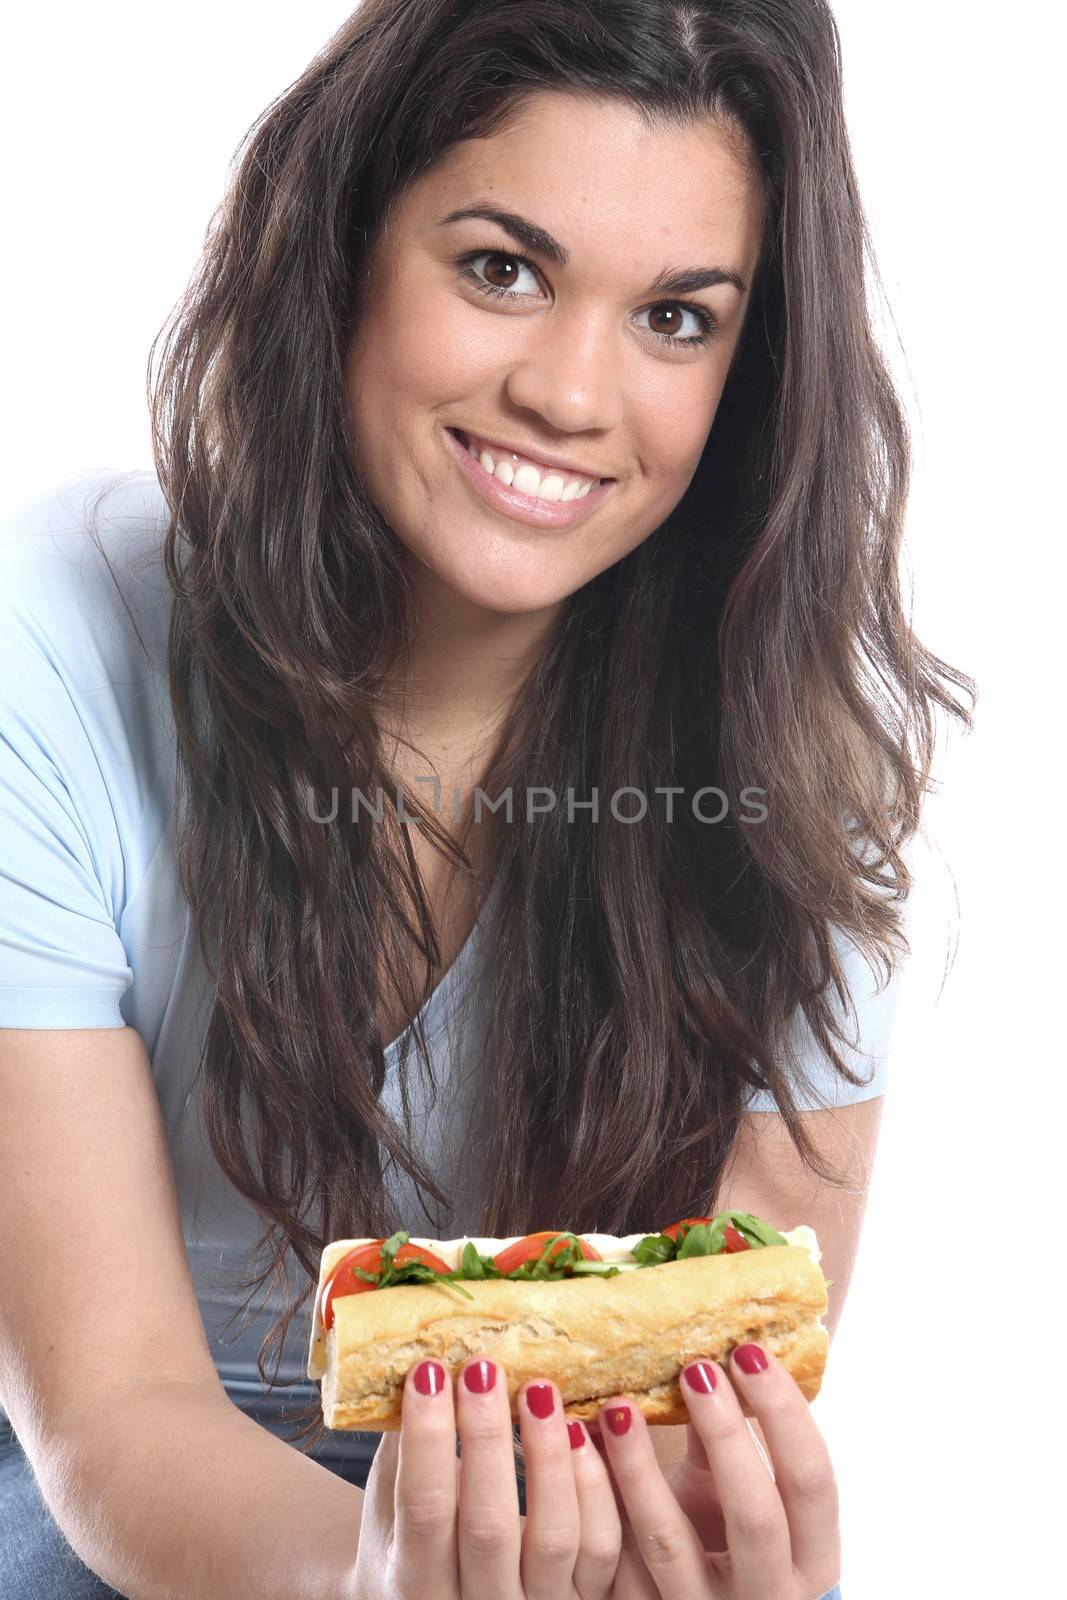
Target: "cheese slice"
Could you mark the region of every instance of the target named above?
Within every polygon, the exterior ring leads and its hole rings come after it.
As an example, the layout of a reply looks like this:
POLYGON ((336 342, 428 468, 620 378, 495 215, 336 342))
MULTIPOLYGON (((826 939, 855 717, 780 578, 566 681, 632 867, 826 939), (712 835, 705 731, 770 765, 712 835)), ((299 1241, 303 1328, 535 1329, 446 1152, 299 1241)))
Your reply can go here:
MULTIPOLYGON (((321 1259, 319 1277, 315 1297, 307 1371, 308 1378, 320 1380, 326 1375, 326 1339, 320 1313, 323 1286, 336 1266, 351 1249, 374 1242, 368 1238, 333 1241, 324 1248, 321 1259)), ((525 1235, 501 1239, 466 1236, 444 1242, 414 1235, 409 1241, 435 1254, 453 1270, 458 1269, 463 1248, 472 1242, 479 1254, 493 1256, 525 1235)), ((592 1245, 607 1264, 636 1263, 632 1252, 635 1245, 649 1234, 647 1230, 626 1236, 591 1233, 577 1235, 592 1245)), ((821 1255, 814 1230, 804 1224, 789 1231, 779 1230, 787 1243, 808 1250, 817 1266, 821 1255)))

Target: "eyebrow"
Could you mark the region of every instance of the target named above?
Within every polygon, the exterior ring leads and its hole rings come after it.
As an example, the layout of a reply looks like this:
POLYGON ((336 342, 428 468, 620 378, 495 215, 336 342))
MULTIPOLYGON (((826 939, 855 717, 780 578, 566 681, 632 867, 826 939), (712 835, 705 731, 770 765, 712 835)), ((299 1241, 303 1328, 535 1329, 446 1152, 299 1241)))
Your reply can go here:
MULTIPOLYGON (((545 258, 563 270, 571 259, 568 250, 543 228, 514 212, 489 206, 474 205, 452 211, 438 220, 438 226, 470 218, 493 222, 528 250, 545 258)), ((730 268, 714 267, 665 268, 650 285, 649 293, 685 294, 730 283, 742 294, 747 293, 747 286, 739 273, 730 268)))

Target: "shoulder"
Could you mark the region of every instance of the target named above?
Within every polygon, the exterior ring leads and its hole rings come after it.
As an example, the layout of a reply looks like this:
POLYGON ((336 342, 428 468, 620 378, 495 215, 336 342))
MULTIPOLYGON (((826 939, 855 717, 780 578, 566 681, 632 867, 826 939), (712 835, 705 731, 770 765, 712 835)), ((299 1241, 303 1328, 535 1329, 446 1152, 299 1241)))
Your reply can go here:
MULTIPOLYGON (((882 1096, 888 1088, 889 1069, 901 997, 908 967, 906 958, 896 953, 890 971, 871 957, 840 926, 830 924, 830 937, 838 960, 843 987, 841 992, 832 986, 826 993, 838 1034, 836 1046, 846 1065, 863 1080, 856 1086, 842 1078, 819 1043, 802 1009, 798 1007, 790 1022, 782 1063, 800 1110, 813 1113, 847 1107, 882 1096)), ((778 1113, 779 1107, 770 1092, 751 1090, 745 1098, 746 1111, 757 1114, 778 1113)))
POLYGON ((171 811, 175 756, 174 728, 166 672, 166 647, 171 597, 161 559, 168 509, 154 473, 97 470, 68 477, 0 513, 0 733, 19 765, 11 765, 10 781, 30 783, 29 772, 62 798, 78 830, 92 836, 97 865, 112 878, 117 903, 126 874, 138 876, 171 811))
POLYGON ((69 476, 0 512, 0 614, 5 638, 35 642, 39 649, 59 660, 108 662, 108 652, 125 649, 122 618, 133 640, 139 627, 147 629, 147 644, 157 646, 169 595, 161 562, 167 509, 158 481, 151 472, 99 470, 69 476))

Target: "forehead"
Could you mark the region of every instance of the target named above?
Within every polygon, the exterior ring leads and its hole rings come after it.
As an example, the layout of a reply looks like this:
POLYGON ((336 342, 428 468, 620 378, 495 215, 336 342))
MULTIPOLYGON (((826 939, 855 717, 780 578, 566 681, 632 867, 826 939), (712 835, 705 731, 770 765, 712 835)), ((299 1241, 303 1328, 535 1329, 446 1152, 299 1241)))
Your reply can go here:
POLYGON ((419 179, 401 206, 411 223, 432 228, 440 216, 476 198, 521 214, 549 230, 572 254, 567 273, 578 277, 586 264, 601 271, 608 261, 650 281, 665 266, 712 264, 736 267, 750 282, 759 250, 760 194, 758 173, 741 134, 711 121, 650 124, 632 104, 542 90, 528 97, 504 129, 488 138, 464 141, 450 148, 434 168, 419 179))

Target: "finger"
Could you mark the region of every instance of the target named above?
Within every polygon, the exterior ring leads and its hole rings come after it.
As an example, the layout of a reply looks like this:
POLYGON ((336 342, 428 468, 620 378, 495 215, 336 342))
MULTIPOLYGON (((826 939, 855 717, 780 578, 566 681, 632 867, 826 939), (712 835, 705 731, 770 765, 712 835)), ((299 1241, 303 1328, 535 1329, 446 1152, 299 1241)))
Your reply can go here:
POLYGON ((460 1588, 464 1594, 513 1600, 517 1588, 521 1535, 518 1493, 514 1461, 512 1425, 506 1375, 500 1364, 481 1353, 461 1367, 456 1386, 456 1407, 461 1449, 459 1484, 458 1533, 460 1588))
POLYGON ((785 1509, 794 1566, 817 1583, 829 1566, 833 1574, 822 1588, 829 1589, 837 1582, 840 1562, 839 1496, 830 1454, 807 1401, 793 1378, 772 1352, 752 1343, 734 1350, 731 1365, 731 1380, 750 1407, 766 1440, 777 1491, 785 1509))
POLYGON ((725 1552, 727 1548, 725 1523, 712 1471, 700 1436, 691 1422, 686 1425, 686 1452, 670 1479, 671 1488, 679 1505, 692 1523, 705 1551, 725 1552))
POLYGON ((620 1516, 625 1522, 625 1508, 612 1472, 602 1431, 599 1426, 598 1420, 594 1418, 587 1421, 584 1425, 588 1435, 595 1448, 600 1459, 604 1466, 615 1495, 617 1507, 620 1516))
POLYGON ((701 1359, 683 1368, 679 1386, 709 1460, 724 1518, 730 1567, 739 1590, 749 1600, 779 1600, 795 1583, 790 1532, 781 1497, 758 1452, 741 1405, 723 1368, 709 1359, 701 1359))
POLYGON ((407 1374, 403 1394, 395 1495, 395 1539, 392 1563, 397 1589, 402 1594, 454 1592, 456 1576, 456 1520, 455 1419, 451 1378, 446 1368, 436 1360, 424 1360, 414 1365, 407 1374))
POLYGON ((523 1384, 518 1395, 519 1422, 526 1463, 526 1522, 522 1537, 520 1570, 524 1600, 552 1600, 569 1593, 581 1535, 581 1526, 570 1445, 560 1395, 555 1385, 547 1380, 534 1380, 523 1384))
POLYGON ((771 1464, 765 1440, 762 1434, 760 1425, 755 1417, 749 1416, 747 1421, 755 1443, 767 1471, 774 1478, 774 1473, 771 1464))
POLYGON ((392 1526, 395 1507, 395 1488, 400 1437, 399 1429, 383 1433, 375 1450, 366 1481, 364 1496, 364 1513, 373 1519, 376 1527, 392 1526))
MULTIPOLYGON (((725 1552, 727 1547, 725 1524, 707 1453, 693 1423, 686 1424, 686 1452, 671 1478, 671 1486, 679 1503, 696 1528, 706 1551, 725 1552)), ((747 1422, 767 1471, 772 1472, 755 1419, 748 1416, 747 1422)))
POLYGON ((621 1522, 607 1466, 591 1441, 581 1420, 571 1419, 567 1423, 580 1525, 579 1546, 573 1573, 573 1586, 582 1600, 600 1600, 610 1594, 614 1600, 622 1600, 618 1587, 614 1587, 622 1543, 621 1522))
POLYGON ((649 1436, 648 1426, 639 1408, 626 1395, 614 1396, 603 1405, 598 1417, 613 1475, 622 1497, 631 1532, 626 1541, 636 1550, 661 1596, 711 1597, 703 1550, 695 1531, 678 1505, 662 1473, 649 1436))
POLYGON ((585 1424, 607 1474, 620 1522, 621 1548, 611 1600, 659 1600, 659 1592, 635 1545, 634 1534, 621 1492, 616 1481, 597 1418, 585 1424))
POLYGON ((399 1430, 385 1433, 377 1446, 366 1481, 357 1556, 359 1574, 379 1573, 387 1569, 394 1542, 395 1488, 399 1435, 399 1430))

